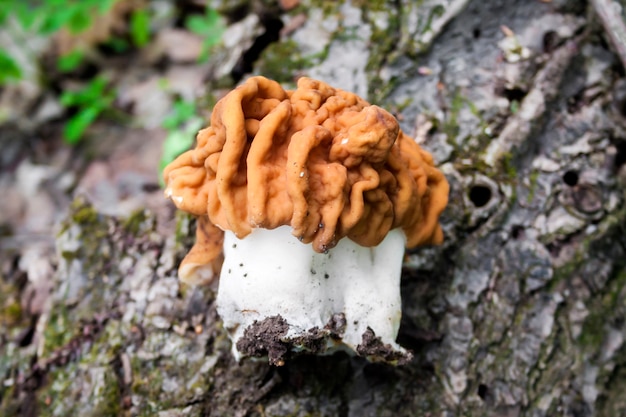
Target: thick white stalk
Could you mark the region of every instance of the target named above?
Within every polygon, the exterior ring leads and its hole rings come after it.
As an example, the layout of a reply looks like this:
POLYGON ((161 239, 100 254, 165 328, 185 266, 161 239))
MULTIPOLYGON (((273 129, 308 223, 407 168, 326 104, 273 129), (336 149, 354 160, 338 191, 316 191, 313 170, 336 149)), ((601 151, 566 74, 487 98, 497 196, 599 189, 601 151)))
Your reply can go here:
MULTIPOLYGON (((321 339, 325 345, 319 353, 331 352, 337 349, 355 350, 364 343, 364 335, 370 328, 390 352, 402 356, 406 352, 395 343, 401 317, 400 278, 405 242, 404 233, 398 229, 391 231, 380 245, 372 248, 363 247, 346 238, 341 240, 337 246, 324 254, 317 253, 307 244, 302 243, 292 235, 290 227, 284 226, 273 230, 256 229, 244 239, 238 239, 227 230, 224 245, 224 263, 222 267, 217 298, 218 311, 233 340, 233 352, 238 359, 241 355, 236 345, 245 335, 246 330, 255 324, 280 315, 289 327, 280 337, 280 343, 290 350, 308 349, 307 338, 313 337, 317 330, 341 327, 341 332, 321 339), (337 317, 345 320, 345 326, 337 326, 337 317)), ((370 353, 365 354, 373 360, 389 360, 370 353)), ((268 343, 261 336, 258 343, 268 343)), ((273 331, 270 327, 262 331, 273 331)))

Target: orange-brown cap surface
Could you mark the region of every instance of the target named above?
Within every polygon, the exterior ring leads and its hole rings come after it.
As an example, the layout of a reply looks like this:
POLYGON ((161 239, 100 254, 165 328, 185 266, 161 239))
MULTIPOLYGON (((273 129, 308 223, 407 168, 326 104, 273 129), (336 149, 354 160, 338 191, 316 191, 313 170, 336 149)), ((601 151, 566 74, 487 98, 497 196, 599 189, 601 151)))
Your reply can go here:
POLYGON ((181 155, 165 169, 166 192, 179 208, 198 216, 215 227, 204 227, 212 236, 203 236, 180 266, 182 271, 192 254, 204 253, 204 260, 213 259, 220 255, 213 244, 204 247, 204 241, 221 242, 223 230, 229 230, 242 239, 257 227, 272 229, 282 225, 290 225, 295 236, 305 243, 311 243, 316 251, 323 252, 335 246, 341 238, 347 237, 363 246, 374 246, 381 242, 389 230, 400 227, 406 234, 408 247, 441 242, 444 237, 437 219, 447 203, 449 187, 445 177, 433 164, 432 156, 401 131, 397 121, 391 114, 353 94, 309 78, 300 78, 296 91, 284 91, 278 83, 262 77, 252 77, 220 100, 213 110, 210 126, 198 133, 196 148, 181 155))

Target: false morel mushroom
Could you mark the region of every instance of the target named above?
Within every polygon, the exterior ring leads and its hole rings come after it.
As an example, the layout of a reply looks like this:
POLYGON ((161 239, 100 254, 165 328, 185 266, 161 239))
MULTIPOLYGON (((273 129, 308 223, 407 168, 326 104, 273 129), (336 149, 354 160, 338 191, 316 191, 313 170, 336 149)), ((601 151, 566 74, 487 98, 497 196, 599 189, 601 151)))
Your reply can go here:
POLYGON ((389 113, 350 93, 309 78, 300 78, 295 91, 285 91, 279 84, 264 77, 252 77, 220 100, 213 109, 210 126, 198 132, 196 147, 178 157, 165 170, 166 193, 178 208, 198 217, 195 245, 179 266, 179 277, 183 282, 195 284, 210 282, 219 275, 217 309, 231 337, 235 356, 268 356, 271 363, 280 364, 294 352, 328 353, 343 348, 377 362, 404 363, 411 355, 395 343, 401 316, 400 276, 405 247, 441 243, 444 237, 437 219, 447 203, 449 187, 444 175, 434 166, 432 156, 401 131, 396 119, 389 113))

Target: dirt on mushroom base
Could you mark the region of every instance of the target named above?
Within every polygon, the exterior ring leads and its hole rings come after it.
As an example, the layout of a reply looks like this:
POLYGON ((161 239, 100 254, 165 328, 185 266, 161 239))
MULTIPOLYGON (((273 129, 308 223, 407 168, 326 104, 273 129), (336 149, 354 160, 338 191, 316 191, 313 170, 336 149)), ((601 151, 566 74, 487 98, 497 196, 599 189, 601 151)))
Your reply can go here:
POLYGON ((238 340, 236 346, 239 351, 246 355, 254 357, 268 357, 270 364, 279 366, 284 365, 287 353, 290 351, 289 341, 284 340, 290 325, 279 315, 271 317, 267 317, 261 321, 254 321, 254 323, 244 330, 244 336, 238 340))
MULTIPOLYGON (((339 351, 348 350, 340 344, 345 325, 345 315, 340 313, 334 315, 323 329, 317 327, 309 329, 298 337, 288 337, 289 323, 279 315, 256 321, 245 329, 242 337, 236 343, 236 349, 246 356, 261 358, 267 357, 271 365, 283 366, 287 360, 301 354, 331 355, 339 351)), ((373 362, 384 362, 390 364, 404 365, 410 362, 413 357, 411 351, 401 352, 382 341, 369 326, 362 336, 362 343, 356 347, 356 352, 361 356, 373 362)))

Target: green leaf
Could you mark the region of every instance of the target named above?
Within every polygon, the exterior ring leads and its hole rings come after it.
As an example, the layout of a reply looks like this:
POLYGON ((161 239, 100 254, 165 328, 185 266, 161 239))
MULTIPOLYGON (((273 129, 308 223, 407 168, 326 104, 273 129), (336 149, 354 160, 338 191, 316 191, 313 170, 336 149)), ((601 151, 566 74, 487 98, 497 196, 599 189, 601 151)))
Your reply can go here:
POLYGON ((32 29, 36 21, 41 20, 42 16, 37 13, 34 13, 31 7, 24 3, 16 4, 10 5, 10 10, 7 15, 13 15, 22 27, 27 30, 32 29))
POLYGON ((19 22, 27 29, 36 30, 40 33, 46 35, 52 34, 63 28, 67 28, 71 33, 76 34, 82 33, 90 27, 95 19, 109 11, 114 4, 116 0, 77 0, 73 1, 65 0, 46 0, 37 4, 30 4, 26 1, 16 2, 9 6, 17 17, 19 22))
POLYGON ((147 44, 149 40, 150 30, 150 25, 148 13, 147 14, 146 10, 141 9, 135 11, 132 15, 130 24, 131 36, 134 44, 139 48, 143 47, 147 44))
POLYGON ((177 100, 173 105, 172 110, 168 116, 166 116, 162 123, 163 127, 169 130, 175 129, 189 120, 195 116, 196 112, 196 105, 194 101, 177 100))
POLYGON ((199 35, 204 35, 209 28, 207 26, 204 17, 196 15, 192 15, 187 18, 185 24, 188 30, 199 35))
POLYGON ((73 34, 78 34, 86 30, 90 27, 92 20, 92 13, 91 8, 83 7, 76 7, 67 22, 68 30, 73 34))
POLYGON ((105 90, 107 81, 102 77, 96 77, 86 86, 80 90, 76 91, 64 91, 60 98, 61 104, 66 107, 82 105, 92 106, 95 103, 101 103, 107 96, 105 90))
POLYGON ((160 166, 161 173, 166 166, 182 153, 190 149, 194 142, 196 134, 202 125, 202 121, 199 117, 189 121, 184 129, 171 131, 168 134, 163 145, 163 152, 159 166, 160 166))
POLYGON ((185 22, 187 29, 215 43, 219 41, 224 30, 224 26, 220 14, 216 11, 212 9, 207 9, 207 13, 203 16, 197 15, 193 15, 187 18, 186 22, 185 22))
POLYGON ((0 85, 3 85, 10 81, 15 80, 21 79, 22 75, 21 69, 15 60, 11 56, 4 52, 5 51, 0 50, 0 85))
POLYGON ((203 50, 199 60, 200 62, 206 61, 209 57, 210 48, 220 42, 225 29, 225 26, 221 16, 216 10, 209 8, 204 16, 194 15, 188 17, 185 23, 187 29, 203 37, 203 50))
POLYGON ((78 67, 82 62, 84 57, 84 53, 78 49, 60 57, 57 62, 57 68, 62 72, 68 72, 72 71, 78 67))
POLYGON ((93 79, 84 89, 79 92, 80 99, 86 102, 95 101, 102 97, 107 83, 106 79, 100 76, 93 79))
POLYGON ((108 80, 102 76, 98 76, 90 81, 86 86, 77 91, 67 91, 62 94, 60 98, 61 104, 66 107, 72 107, 77 108, 77 113, 71 117, 64 127, 63 135, 66 143, 71 144, 76 144, 81 140, 85 131, 105 109, 110 108, 115 99, 115 91, 107 91, 108 80))
POLYGON ((60 99, 60 103, 65 107, 69 107, 74 106, 78 104, 78 98, 77 100, 78 92, 65 91, 61 94, 60 99))
POLYGON ((66 143, 73 145, 77 144, 81 140, 86 129, 92 124, 103 109, 98 106, 93 106, 84 108, 71 118, 66 124, 63 132, 66 143))
POLYGON ((168 130, 168 134, 163 145, 163 151, 159 166, 161 174, 166 165, 172 161, 178 156, 189 149, 194 142, 196 134, 203 124, 203 119, 196 114, 196 103, 193 101, 186 101, 181 99, 175 102, 169 115, 163 121, 162 126, 168 130))
POLYGON ((12 1, 8 1, 4 2, 4 3, 0 0, 0 24, 3 24, 10 15, 14 14, 14 10, 15 6, 12 1))
POLYGON ((64 91, 61 95, 61 104, 66 107, 79 106, 93 106, 95 103, 104 107, 110 105, 116 94, 106 91, 107 81, 104 77, 99 76, 90 81, 85 87, 77 91, 64 91))
POLYGON ((205 42, 208 46, 212 46, 216 44, 220 41, 224 31, 224 24, 222 20, 221 15, 216 11, 212 9, 207 9, 207 15, 206 20, 208 25, 210 29, 206 34, 205 42))
MULTIPOLYGON (((74 7, 68 7, 49 10, 44 15, 42 11, 39 17, 43 17, 43 21, 39 29, 40 33, 47 35, 51 34, 59 30, 66 25, 70 19, 71 19, 75 9, 75 5, 74 7)), ((36 15, 39 13, 33 13, 31 9, 30 14, 32 15, 36 15)))
POLYGON ((107 13, 113 6, 114 4, 117 0, 95 0, 94 3, 98 8, 98 13, 103 14, 107 13))
POLYGON ((180 131, 174 131, 169 133, 164 142, 163 147, 163 151, 162 162, 166 165, 173 160, 179 155, 189 149, 195 139, 193 135, 189 135, 184 132, 180 131))

